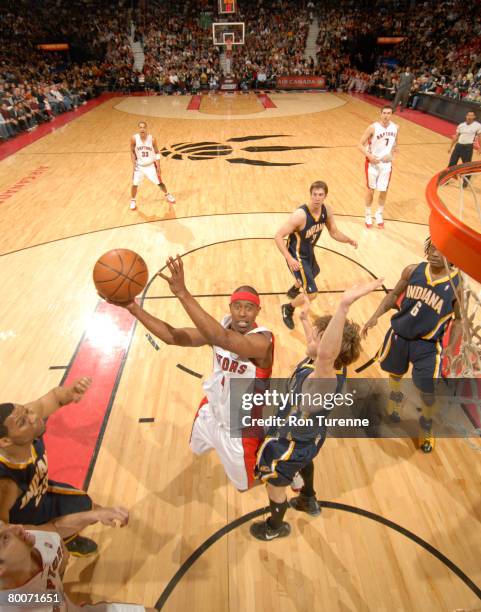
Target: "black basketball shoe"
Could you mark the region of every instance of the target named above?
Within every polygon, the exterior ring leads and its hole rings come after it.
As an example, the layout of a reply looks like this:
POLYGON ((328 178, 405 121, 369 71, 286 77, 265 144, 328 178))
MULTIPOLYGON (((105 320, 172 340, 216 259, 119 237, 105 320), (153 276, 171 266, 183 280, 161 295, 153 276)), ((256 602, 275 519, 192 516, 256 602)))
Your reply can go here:
POLYGON ((287 291, 286 295, 292 300, 296 298, 300 293, 300 287, 298 287, 295 285, 294 285, 287 291))
POLYGON ((317 516, 321 514, 321 508, 317 500, 314 496, 310 497, 306 496, 301 493, 300 495, 289 500, 289 505, 294 509, 298 511, 304 512, 312 516, 317 516))
POLYGON ((277 538, 281 538, 286 537, 290 534, 291 530, 289 523, 283 521, 281 525, 278 529, 274 529, 270 527, 267 521, 263 521, 261 522, 254 522, 250 527, 250 531, 251 535, 260 540, 265 541, 269 541, 277 538))
POLYGON ((282 312, 282 317, 285 324, 289 329, 293 330, 295 326, 293 318, 293 314, 295 309, 290 305, 292 304, 283 304, 281 308, 282 312))
POLYGON ((96 543, 92 540, 83 536, 77 535, 71 540, 65 543, 65 545, 70 554, 77 557, 85 557, 94 554, 98 551, 98 547, 96 543))

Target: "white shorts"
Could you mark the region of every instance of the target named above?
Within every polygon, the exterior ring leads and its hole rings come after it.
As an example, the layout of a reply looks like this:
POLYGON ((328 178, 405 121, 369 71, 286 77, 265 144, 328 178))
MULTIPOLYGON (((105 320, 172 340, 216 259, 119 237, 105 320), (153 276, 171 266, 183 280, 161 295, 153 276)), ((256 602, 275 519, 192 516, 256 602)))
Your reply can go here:
POLYGON ((387 191, 389 186, 390 179, 392 171, 392 162, 380 162, 374 165, 367 160, 365 166, 367 184, 368 188, 380 191, 387 191))
POLYGON ((156 185, 160 185, 161 181, 161 176, 157 173, 157 169, 155 163, 145 166, 141 166, 137 164, 134 169, 132 182, 133 186, 138 186, 143 180, 144 176, 148 178, 150 181, 156 185))
POLYGON ((235 438, 231 437, 229 429, 219 423, 208 403, 206 397, 201 403, 193 424, 190 442, 190 447, 194 453, 200 455, 212 449, 216 450, 228 478, 238 490, 245 491, 254 484, 254 471, 256 460, 256 454, 262 440, 255 438, 235 438))

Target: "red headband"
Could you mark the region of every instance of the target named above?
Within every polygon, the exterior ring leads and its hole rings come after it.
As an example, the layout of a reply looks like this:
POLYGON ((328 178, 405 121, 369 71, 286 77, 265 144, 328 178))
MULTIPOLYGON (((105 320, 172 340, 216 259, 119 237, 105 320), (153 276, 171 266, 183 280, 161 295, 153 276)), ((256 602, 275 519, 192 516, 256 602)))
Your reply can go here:
POLYGON ((257 305, 260 306, 260 301, 259 296, 247 291, 240 291, 232 293, 230 300, 230 304, 238 300, 243 300, 248 301, 257 305))

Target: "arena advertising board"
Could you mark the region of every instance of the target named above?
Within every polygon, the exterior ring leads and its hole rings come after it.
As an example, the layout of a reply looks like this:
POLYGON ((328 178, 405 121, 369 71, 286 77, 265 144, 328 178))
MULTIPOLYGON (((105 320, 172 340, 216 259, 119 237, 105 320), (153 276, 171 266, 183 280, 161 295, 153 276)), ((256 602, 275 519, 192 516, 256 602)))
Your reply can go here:
POLYGON ((277 87, 283 89, 325 89, 326 84, 326 80, 324 76, 283 76, 277 78, 277 87))

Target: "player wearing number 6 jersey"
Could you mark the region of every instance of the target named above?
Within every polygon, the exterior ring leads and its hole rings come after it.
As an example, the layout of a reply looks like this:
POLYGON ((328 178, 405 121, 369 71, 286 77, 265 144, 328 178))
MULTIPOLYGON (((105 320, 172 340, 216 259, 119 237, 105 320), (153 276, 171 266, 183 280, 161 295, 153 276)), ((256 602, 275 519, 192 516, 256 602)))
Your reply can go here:
POLYGON ((139 132, 131 137, 131 156, 133 167, 133 176, 132 180, 130 210, 136 210, 136 197, 138 186, 145 176, 152 182, 160 187, 169 203, 175 203, 175 199, 173 195, 167 192, 167 189, 161 178, 159 161, 160 155, 156 140, 152 135, 147 132, 147 123, 142 121, 138 123, 139 132))
POLYGON ((377 227, 381 229, 384 227, 384 208, 392 170, 392 163, 393 153, 397 151, 398 137, 398 126, 391 121, 392 111, 392 106, 384 106, 381 110, 380 120, 373 123, 367 128, 362 137, 359 146, 360 150, 366 158, 365 167, 367 186, 365 201, 366 211, 365 222, 367 229, 372 227, 371 207, 375 190, 379 191, 378 208, 375 215, 377 227))
POLYGON ((435 401, 434 395, 435 387, 434 381, 441 374, 442 350, 442 338, 449 322, 455 318, 444 357, 451 358, 461 332, 460 313, 454 290, 459 282, 458 271, 447 272, 442 255, 428 237, 425 243, 426 262, 410 265, 404 269, 400 279, 393 290, 386 296, 362 330, 364 338, 369 329, 375 326, 380 316, 395 306, 401 298, 399 310, 391 319, 391 326, 376 357, 383 371, 389 373, 392 390, 387 411, 392 421, 400 421, 399 410, 402 399, 400 388, 400 381, 412 363, 412 380, 420 392, 423 414, 420 419, 420 423, 426 433, 420 447, 427 453, 433 449, 434 439, 431 432, 431 424, 435 401))

